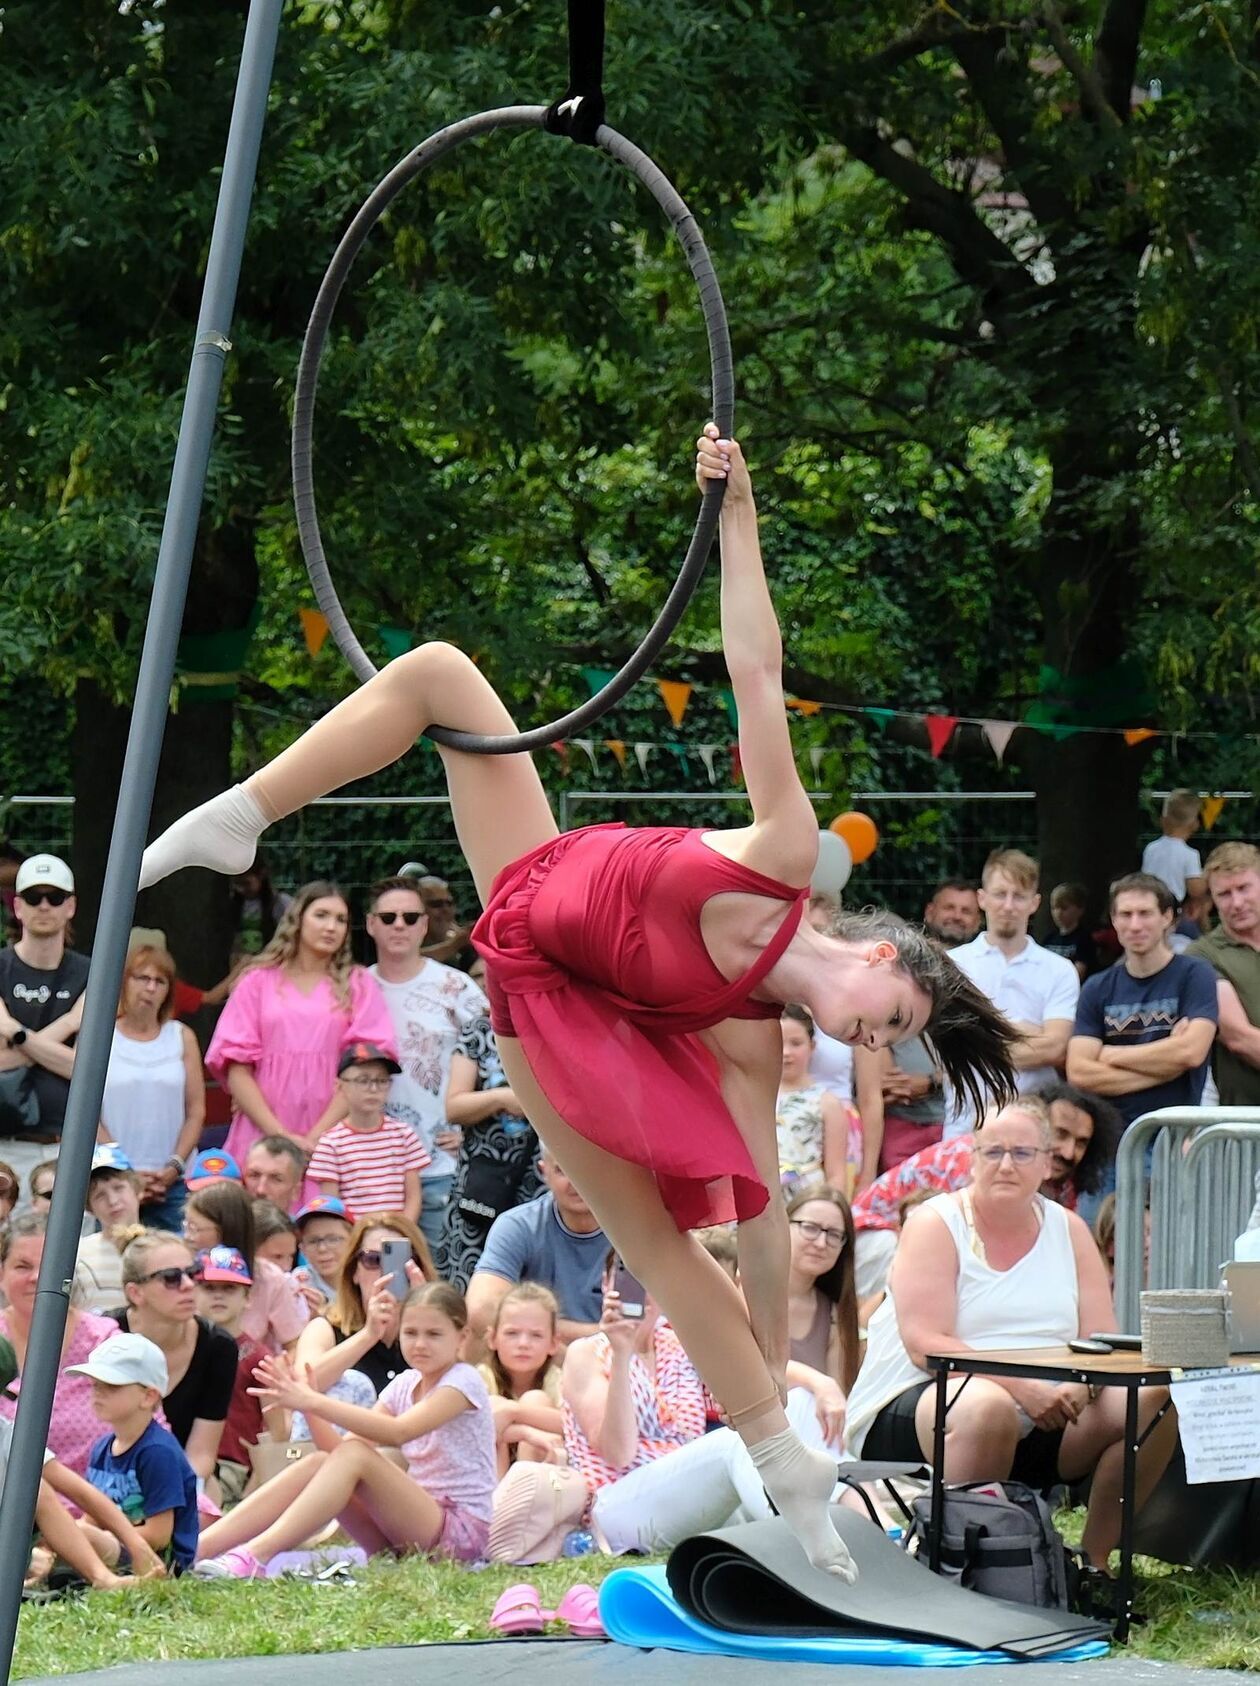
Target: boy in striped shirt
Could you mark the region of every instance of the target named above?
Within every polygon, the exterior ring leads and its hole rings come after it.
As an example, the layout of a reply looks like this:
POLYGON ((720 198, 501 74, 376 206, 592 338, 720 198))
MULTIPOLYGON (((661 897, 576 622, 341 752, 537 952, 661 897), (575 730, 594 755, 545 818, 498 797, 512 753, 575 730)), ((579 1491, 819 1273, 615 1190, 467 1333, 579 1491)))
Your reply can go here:
POLYGON ((420 1172, 432 1159, 415 1131, 408 1125, 384 1114, 391 1077, 401 1070, 396 1061, 376 1044, 356 1041, 343 1051, 338 1066, 339 1086, 348 1111, 344 1119, 327 1130, 313 1150, 306 1175, 319 1184, 321 1193, 338 1197, 354 1213, 400 1212, 417 1223, 421 1206, 420 1172))

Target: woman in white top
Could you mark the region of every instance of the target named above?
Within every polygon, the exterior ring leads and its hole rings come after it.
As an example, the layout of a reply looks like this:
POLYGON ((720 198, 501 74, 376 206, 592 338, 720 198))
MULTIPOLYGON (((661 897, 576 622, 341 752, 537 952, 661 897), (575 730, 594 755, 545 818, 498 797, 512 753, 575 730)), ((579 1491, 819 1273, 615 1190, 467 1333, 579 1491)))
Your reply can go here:
MULTIPOLYGON (((907 1461, 931 1455, 935 1389, 924 1366, 925 1354, 1058 1346, 1085 1333, 1115 1328, 1113 1304, 1100 1254, 1082 1219, 1038 1193, 1048 1165, 1050 1127, 1046 1108, 1033 1097, 1022 1097, 986 1121, 974 1144, 972 1186, 934 1198, 911 1214, 902 1233, 884 1303, 870 1320, 867 1355, 849 1400, 845 1447, 853 1457, 907 1461)), ((1038 1488, 1094 1474, 1082 1547, 1090 1562, 1103 1569, 1119 1538, 1125 1395, 1119 1390, 1092 1390, 1081 1384, 977 1377, 951 1382, 944 1476, 950 1482, 1018 1479, 1038 1488)), ((1175 1415, 1170 1410, 1139 1453, 1136 1495, 1139 1510, 1161 1474, 1175 1442, 1175 1415)), ((1167 1399, 1166 1390, 1150 1388, 1139 1394, 1139 1429, 1144 1429, 1167 1399)))
POLYGON ((130 951, 125 965, 110 1060, 101 1107, 100 1142, 115 1142, 142 1179, 141 1221, 151 1227, 182 1231, 185 1162, 196 1150, 205 1118, 205 1082, 199 1046, 191 1029, 172 1018, 176 970, 166 949, 143 944, 130 951))

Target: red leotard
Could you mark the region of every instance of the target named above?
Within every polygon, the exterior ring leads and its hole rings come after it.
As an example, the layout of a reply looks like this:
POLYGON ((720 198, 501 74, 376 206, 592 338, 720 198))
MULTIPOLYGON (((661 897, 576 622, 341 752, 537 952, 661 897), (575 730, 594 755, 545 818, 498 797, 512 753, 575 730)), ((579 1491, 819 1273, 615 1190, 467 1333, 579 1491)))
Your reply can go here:
POLYGON ((748 998, 783 953, 799 924, 807 892, 767 877, 708 848, 698 829, 607 826, 565 832, 502 870, 471 940, 487 962, 493 1027, 520 1040, 535 1075, 556 1112, 576 1131, 613 1154, 651 1169, 680 1230, 752 1216, 763 1209, 769 1196, 719 1089, 717 1062, 694 1033, 728 1018, 778 1018, 781 1006, 748 998), (753 967, 733 983, 721 976, 703 943, 699 915, 708 898, 726 892, 750 893, 788 904, 783 922, 753 967))

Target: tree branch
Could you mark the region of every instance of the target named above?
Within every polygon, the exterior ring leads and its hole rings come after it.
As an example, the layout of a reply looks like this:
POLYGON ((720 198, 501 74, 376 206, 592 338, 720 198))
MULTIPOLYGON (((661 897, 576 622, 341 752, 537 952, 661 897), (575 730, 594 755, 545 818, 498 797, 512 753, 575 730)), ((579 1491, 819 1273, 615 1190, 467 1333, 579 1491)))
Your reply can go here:
MULTIPOLYGON (((1045 0, 1043 11, 1048 33, 1060 59, 1076 83, 1081 95, 1083 109, 1089 112, 1104 129, 1117 130, 1122 126, 1122 119, 1108 102, 1107 94, 1093 66, 1086 64, 1069 37, 1062 18, 1053 0, 1045 0)), ((1130 96, 1126 89, 1126 112, 1130 96)))
POLYGON ((1094 52, 1094 72, 1105 95, 1107 104, 1121 122, 1127 122, 1131 112, 1132 91, 1147 0, 1109 0, 1095 41, 1094 52))
POLYGON ((1040 228, 1071 222, 1074 210, 1069 200, 1052 185, 1051 172, 1032 139, 1033 112, 1026 98, 1026 83, 997 57, 1005 45, 1005 35, 993 30, 973 33, 955 42, 954 53, 971 90, 999 142, 1004 163, 1016 179, 1040 228))

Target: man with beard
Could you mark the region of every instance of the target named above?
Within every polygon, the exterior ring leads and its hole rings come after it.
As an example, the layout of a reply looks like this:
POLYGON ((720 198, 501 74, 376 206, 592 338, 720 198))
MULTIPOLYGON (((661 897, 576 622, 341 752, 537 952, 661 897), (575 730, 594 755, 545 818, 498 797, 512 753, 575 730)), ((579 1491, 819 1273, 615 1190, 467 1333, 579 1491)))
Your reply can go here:
POLYGON ((924 924, 928 933, 947 948, 954 949, 977 938, 981 925, 980 905, 976 885, 965 879, 948 879, 939 884, 924 910, 924 924))
MULTIPOLYGON (((856 1233, 855 1262, 857 1295, 861 1301, 882 1290, 895 1248, 903 1202, 921 1192, 933 1194, 951 1191, 970 1183, 974 1135, 970 1133, 928 1146, 880 1177, 854 1199, 852 1207, 856 1233)), ((1081 1195, 1093 1195, 1112 1168, 1123 1122, 1109 1101, 1058 1080, 1032 1091, 1049 1109, 1052 1135, 1050 1172, 1041 1186, 1042 1195, 1074 1210, 1081 1195)))

